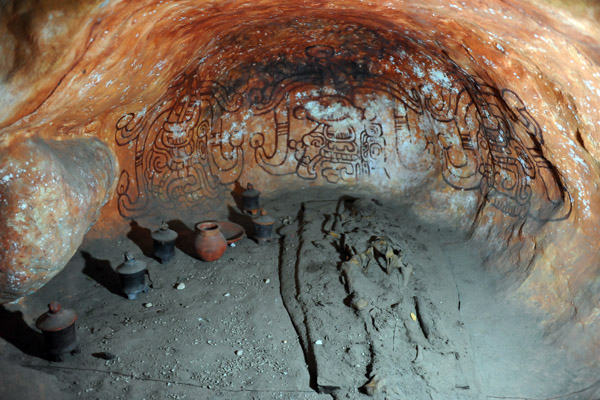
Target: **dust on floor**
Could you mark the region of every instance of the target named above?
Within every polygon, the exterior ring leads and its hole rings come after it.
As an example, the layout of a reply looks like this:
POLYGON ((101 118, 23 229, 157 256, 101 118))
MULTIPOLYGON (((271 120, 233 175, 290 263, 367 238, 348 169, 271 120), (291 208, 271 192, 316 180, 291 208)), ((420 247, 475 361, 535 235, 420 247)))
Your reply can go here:
POLYGON ((544 343, 538 317, 493 290, 492 281, 465 233, 419 220, 407 205, 389 204, 349 190, 346 195, 322 189, 311 189, 262 200, 277 220, 277 239, 260 246, 248 237, 229 248, 220 260, 208 264, 193 257, 191 224, 171 220, 170 226, 181 234, 175 259, 164 266, 153 259, 149 225, 133 223, 129 235, 112 240, 86 240, 65 269, 43 288, 20 303, 0 307, 1 399, 73 398, 92 399, 405 399, 416 400, 489 399, 594 399, 593 373, 568 361, 568 356, 544 343), (81 351, 59 363, 45 361, 42 336, 34 327, 34 321, 53 299, 78 312, 77 330, 81 351), (115 270, 127 250, 148 263, 151 290, 132 302, 123 297, 115 270))

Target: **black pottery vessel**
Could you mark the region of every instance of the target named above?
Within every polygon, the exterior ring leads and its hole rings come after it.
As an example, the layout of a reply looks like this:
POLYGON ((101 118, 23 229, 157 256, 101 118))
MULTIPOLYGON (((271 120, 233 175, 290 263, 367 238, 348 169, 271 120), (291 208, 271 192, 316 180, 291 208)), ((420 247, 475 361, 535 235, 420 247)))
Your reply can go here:
POLYGON ((268 215, 266 210, 261 209, 260 216, 254 219, 254 225, 255 233, 254 237, 259 244, 263 244, 268 241, 272 239, 273 228, 275 220, 268 215))
POLYGON ((260 192, 254 188, 254 186, 250 183, 248 183, 247 188, 242 194, 243 200, 243 205, 244 211, 254 216, 258 215, 259 205, 259 200, 260 192))
POLYGON ((121 280, 123 291, 127 296, 129 300, 133 300, 137 298, 138 294, 144 292, 145 294, 148 290, 145 277, 146 273, 146 263, 135 259, 131 253, 127 252, 124 255, 126 261, 117 267, 117 272, 121 280))
POLYGON ((64 360, 63 356, 69 353, 74 354, 79 352, 79 347, 76 335, 75 326, 75 322, 77 319, 77 315, 74 310, 63 309, 58 302, 52 301, 48 306, 48 311, 40 316, 36 321, 36 325, 43 333, 46 346, 46 351, 50 360, 59 362, 64 360))
POLYGON ((169 262, 173 258, 175 254, 175 242, 179 234, 169 228, 167 223, 163 222, 160 228, 152 233, 152 237, 154 242, 154 255, 160 262, 162 264, 169 262))

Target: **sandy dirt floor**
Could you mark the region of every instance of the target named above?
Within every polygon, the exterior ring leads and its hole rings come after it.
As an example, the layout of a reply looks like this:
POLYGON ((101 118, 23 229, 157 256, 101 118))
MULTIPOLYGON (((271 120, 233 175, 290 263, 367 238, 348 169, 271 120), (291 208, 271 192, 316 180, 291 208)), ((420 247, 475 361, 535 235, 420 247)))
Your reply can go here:
MULTIPOLYGON (((129 234, 114 240, 86 239, 66 268, 45 287, 17 304, 0 306, 0 399, 351 399, 451 400, 456 399, 599 399, 598 373, 570 359, 567 353, 545 342, 539 316, 493 288, 496 277, 474 250, 481 247, 461 232, 443 225, 423 222, 412 213, 409 205, 400 206, 357 193, 310 189, 263 198, 262 203, 276 219, 277 238, 261 246, 248 237, 241 240, 216 262, 203 262, 193 256, 193 222, 169 221, 170 227, 180 233, 175 258, 166 265, 153 260, 150 233, 160 221, 133 222, 129 234), (77 331, 81 351, 59 363, 45 360, 42 335, 35 329, 35 321, 52 299, 78 312, 77 331), (122 261, 125 250, 148 263, 150 291, 131 301, 124 298, 115 269, 122 261)), ((230 208, 229 218, 251 230, 251 219, 230 208)))

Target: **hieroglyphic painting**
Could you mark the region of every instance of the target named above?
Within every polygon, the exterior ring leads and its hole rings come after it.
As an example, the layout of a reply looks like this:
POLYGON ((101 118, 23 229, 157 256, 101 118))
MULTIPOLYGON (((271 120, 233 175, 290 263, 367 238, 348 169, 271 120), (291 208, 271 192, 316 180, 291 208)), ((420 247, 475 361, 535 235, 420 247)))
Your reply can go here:
POLYGON ((132 216, 143 211, 150 201, 156 201, 165 208, 182 207, 199 207, 199 212, 208 212, 220 202, 219 195, 222 185, 234 182, 243 170, 243 162, 240 143, 236 144, 228 137, 224 135, 220 118, 223 112, 235 112, 242 104, 239 96, 229 97, 217 83, 200 80, 196 74, 181 76, 165 99, 154 106, 151 114, 147 115, 145 110, 137 115, 127 114, 120 118, 116 126, 116 141, 121 146, 129 145, 135 152, 135 168, 131 170, 123 169, 117 187, 119 212, 124 216, 132 216))
MULTIPOLYGON (((179 76, 164 97, 149 110, 122 116, 116 124, 116 141, 121 146, 129 146, 135 153, 135 167, 122 170, 118 188, 119 210, 124 217, 143 211, 149 201, 156 201, 166 208, 178 206, 195 207, 207 211, 217 205, 220 191, 241 177, 245 158, 270 175, 293 175, 305 180, 322 180, 329 183, 351 182, 369 175, 382 175, 391 180, 395 173, 392 157, 408 170, 438 171, 449 186, 458 190, 479 191, 481 199, 507 215, 545 220, 567 219, 571 209, 570 197, 557 172, 544 156, 542 130, 518 95, 511 90, 492 87, 451 62, 432 62, 430 56, 414 56, 417 52, 381 45, 377 53, 378 33, 370 31, 369 51, 361 51, 356 45, 327 43, 306 45, 289 56, 278 55, 277 62, 255 62, 239 71, 216 77, 205 56, 194 68, 179 76)), ((352 37, 354 28, 348 26, 345 35, 352 37)), ((364 36, 364 28, 355 28, 364 36)))
POLYGON ((251 137, 250 146, 254 151, 256 163, 267 172, 274 175, 294 174, 303 179, 314 180, 320 176, 332 183, 349 180, 372 173, 373 166, 380 161, 384 163, 386 143, 383 133, 381 117, 365 106, 373 91, 354 81, 351 74, 335 63, 332 57, 335 51, 331 46, 315 45, 305 48, 306 63, 316 65, 311 74, 292 76, 276 84, 269 97, 254 96, 250 105, 254 115, 272 114, 275 120, 275 146, 270 153, 265 147, 265 132, 256 132, 251 137), (345 87, 342 92, 338 87, 341 81, 345 87))

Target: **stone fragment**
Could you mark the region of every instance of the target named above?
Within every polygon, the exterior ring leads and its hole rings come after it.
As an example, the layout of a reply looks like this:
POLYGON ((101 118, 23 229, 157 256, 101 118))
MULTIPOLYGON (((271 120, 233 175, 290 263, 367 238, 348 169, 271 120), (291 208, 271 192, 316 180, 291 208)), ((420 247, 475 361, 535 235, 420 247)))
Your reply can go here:
POLYGON ((371 378, 369 382, 362 387, 362 388, 364 392, 365 393, 370 396, 374 396, 384 391, 385 391, 385 380, 376 375, 371 378))
POLYGON ((360 297, 352 301, 351 305, 353 306, 351 307, 357 311, 359 311, 367 307, 369 303, 365 298, 360 297))

